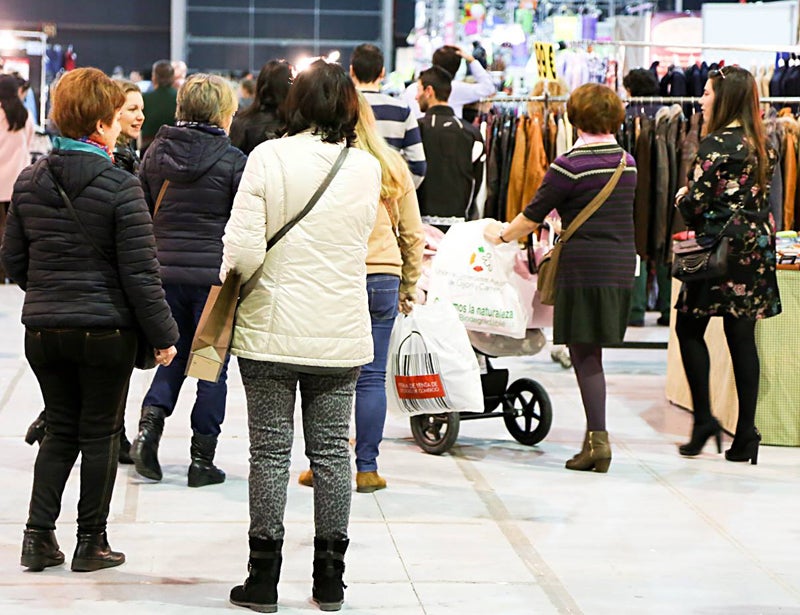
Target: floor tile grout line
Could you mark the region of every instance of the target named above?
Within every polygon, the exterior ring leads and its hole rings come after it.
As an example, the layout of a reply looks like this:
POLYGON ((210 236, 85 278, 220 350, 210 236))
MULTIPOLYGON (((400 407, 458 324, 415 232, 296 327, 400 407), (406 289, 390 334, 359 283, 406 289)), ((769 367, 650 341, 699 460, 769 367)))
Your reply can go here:
POLYGON ((418 592, 416 586, 397 543, 396 539, 392 531, 391 527, 378 498, 373 494, 376 504, 389 535, 390 538, 399 558, 402 566, 412 590, 418 602, 423 614, 427 615, 427 611, 421 597, 418 592))
POLYGON ((5 392, 0 400, 0 414, 4 411, 14 392, 26 370, 27 366, 25 362, 22 362, 17 370, 5 392))
POLYGON ((131 523, 135 523, 138 521, 137 516, 139 499, 140 487, 144 483, 127 480, 124 495, 124 501, 122 514, 114 522, 131 523))
POLYGON ((712 528, 722 537, 750 560, 774 582, 790 594, 800 599, 800 589, 788 583, 777 573, 772 570, 759 558, 699 506, 687 495, 661 475, 646 462, 636 457, 631 449, 622 441, 614 440, 615 446, 625 451, 641 467, 681 500, 688 507, 698 515, 708 525, 712 528))
POLYGON ((532 544, 527 536, 513 520, 508 510, 478 468, 462 454, 460 447, 456 444, 450 451, 463 475, 471 482, 473 489, 486 506, 492 518, 514 551, 531 573, 559 614, 570 615, 581 615, 582 611, 568 590, 532 544))

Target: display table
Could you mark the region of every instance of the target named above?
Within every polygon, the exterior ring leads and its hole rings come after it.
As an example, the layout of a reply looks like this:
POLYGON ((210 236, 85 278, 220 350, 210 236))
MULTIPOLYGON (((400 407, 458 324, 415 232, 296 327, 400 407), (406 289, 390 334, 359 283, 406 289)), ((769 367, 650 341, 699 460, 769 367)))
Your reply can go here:
MULTIPOLYGON (((756 424, 762 435, 762 443, 771 445, 800 446, 800 272, 778 270, 777 275, 783 310, 781 315, 758 322, 756 326, 756 343, 760 359, 760 377, 756 424)), ((710 390, 712 411, 727 432, 735 431, 738 412, 738 402, 730 357, 725 338, 721 318, 712 318, 705 336, 710 356, 710 390)), ((680 355, 678 341, 674 331, 675 309, 671 314, 668 350, 666 396, 670 402, 691 410, 692 402, 680 355)), ((676 298, 680 288, 680 282, 673 280, 672 296, 676 298)))

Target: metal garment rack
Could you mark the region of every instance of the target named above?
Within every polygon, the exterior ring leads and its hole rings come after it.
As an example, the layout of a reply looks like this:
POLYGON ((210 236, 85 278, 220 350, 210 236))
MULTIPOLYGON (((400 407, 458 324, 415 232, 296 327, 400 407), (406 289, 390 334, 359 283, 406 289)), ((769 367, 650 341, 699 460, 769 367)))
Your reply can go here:
MULTIPOLYGON (((515 104, 531 102, 566 102, 569 96, 552 96, 542 95, 540 96, 500 96, 483 98, 478 102, 485 103, 490 103, 499 105, 508 104, 515 104)), ((627 97, 621 99, 623 103, 666 103, 683 104, 700 103, 701 97, 679 96, 637 96, 635 97, 627 97)), ((760 97, 759 102, 763 104, 775 104, 779 103, 794 104, 800 104, 800 97, 760 97)))
MULTIPOLYGON (((554 96, 543 95, 539 96, 501 96, 493 98, 483 98, 480 102, 487 102, 499 105, 508 104, 512 105, 533 102, 564 102, 568 100, 568 96, 554 96)), ((624 103, 644 104, 651 103, 671 103, 676 104, 699 103, 700 97, 672 96, 639 96, 622 99, 624 103)), ((606 347, 612 349, 632 349, 665 350, 669 346, 666 342, 630 341, 624 342, 606 347)), ((759 102, 767 104, 783 103, 788 104, 800 104, 800 97, 762 97, 759 102)))

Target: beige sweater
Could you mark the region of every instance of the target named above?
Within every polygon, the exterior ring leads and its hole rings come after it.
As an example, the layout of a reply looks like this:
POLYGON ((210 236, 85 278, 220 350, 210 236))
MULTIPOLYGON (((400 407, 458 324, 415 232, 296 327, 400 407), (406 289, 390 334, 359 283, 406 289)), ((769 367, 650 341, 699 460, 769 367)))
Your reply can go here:
POLYGON ((416 292, 416 284, 420 276, 425 239, 417 198, 412 176, 409 171, 407 178, 405 194, 397 201, 379 205, 375 225, 368 240, 368 250, 366 262, 368 274, 381 273, 395 275, 401 278, 400 292, 414 296, 416 292))

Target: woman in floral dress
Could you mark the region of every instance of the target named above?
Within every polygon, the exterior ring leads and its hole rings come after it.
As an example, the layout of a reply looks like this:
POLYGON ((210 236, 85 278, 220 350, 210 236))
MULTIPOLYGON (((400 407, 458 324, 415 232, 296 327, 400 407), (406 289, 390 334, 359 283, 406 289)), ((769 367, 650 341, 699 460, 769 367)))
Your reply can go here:
POLYGON ((721 316, 732 361, 739 406, 738 420, 732 447, 724 453, 727 460, 757 462, 760 434, 754 425, 760 369, 755 340, 755 324, 758 319, 774 316, 781 312, 775 269, 774 224, 769 212, 769 183, 777 156, 766 144, 763 126, 759 114, 758 90, 752 75, 745 69, 728 66, 710 73, 701 102, 709 133, 702 142, 694 165, 689 174, 689 186, 678 191, 676 204, 686 223, 699 236, 715 237, 721 233, 730 238, 730 254, 726 277, 683 283, 676 304, 677 314, 676 331, 694 408, 694 423, 690 442, 679 448, 681 455, 697 456, 709 438, 714 436, 720 453, 720 425, 711 413, 709 389, 709 354, 703 337, 711 316, 721 316))

